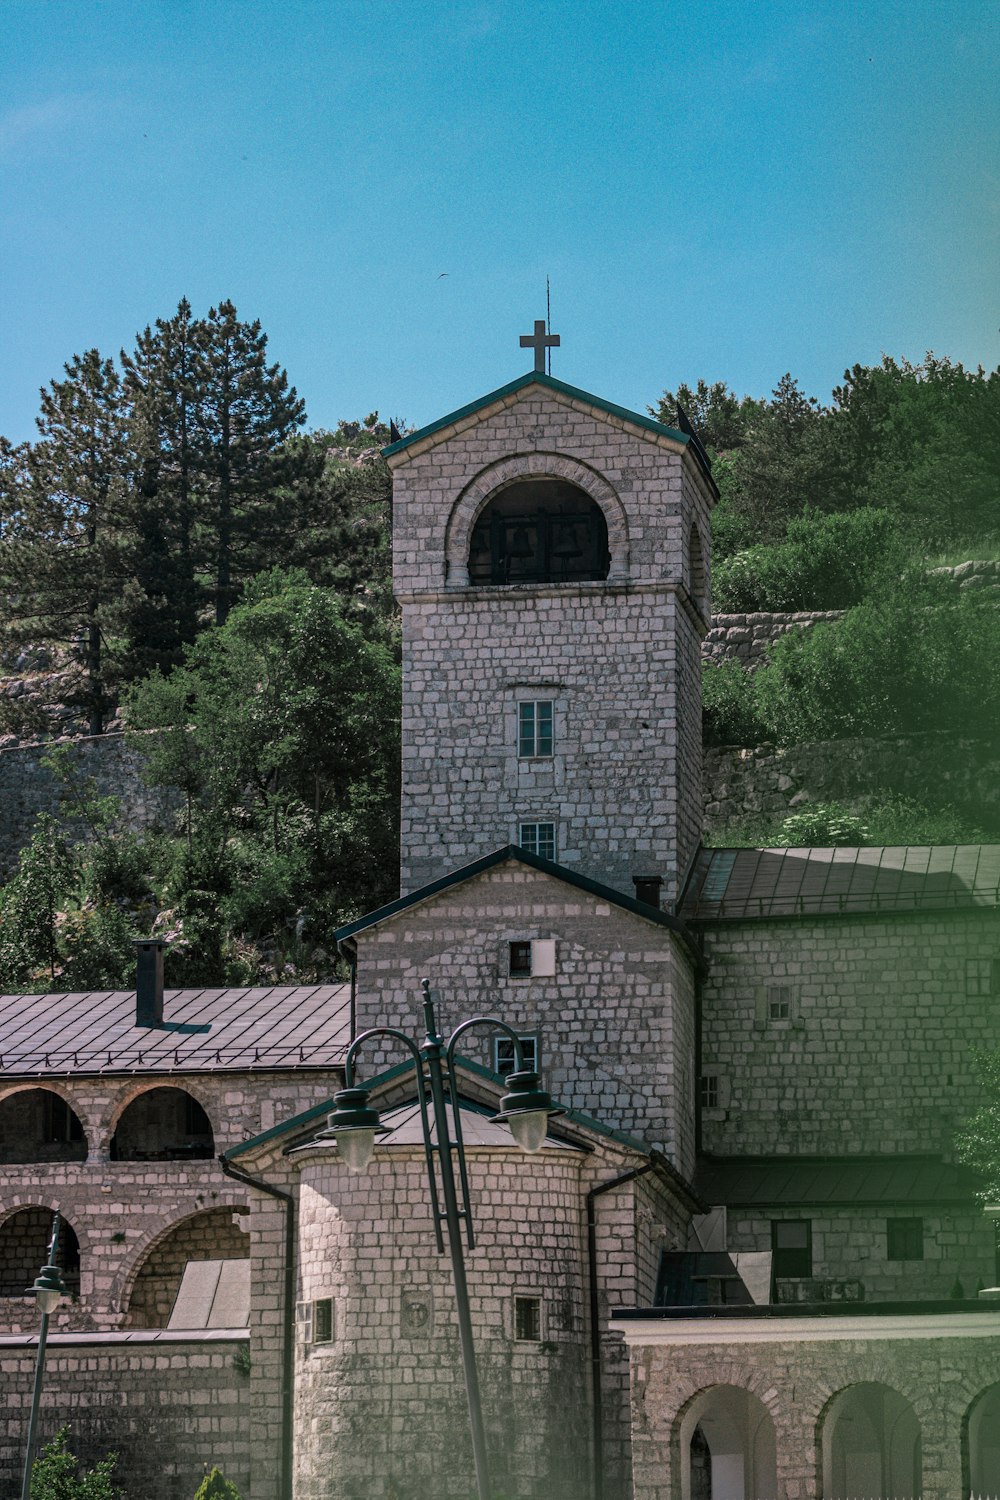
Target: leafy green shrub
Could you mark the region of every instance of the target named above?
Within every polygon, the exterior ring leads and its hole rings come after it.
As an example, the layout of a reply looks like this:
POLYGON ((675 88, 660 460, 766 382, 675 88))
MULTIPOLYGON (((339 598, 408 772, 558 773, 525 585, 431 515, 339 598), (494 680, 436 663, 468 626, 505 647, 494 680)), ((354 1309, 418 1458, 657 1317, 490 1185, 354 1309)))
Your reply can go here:
POLYGON ((784 541, 769 545, 756 545, 734 554, 716 567, 713 582, 713 605, 720 612, 790 611, 846 608, 860 602, 880 582, 903 568, 904 555, 894 518, 886 511, 864 507, 850 512, 824 514, 811 510, 789 521, 784 541))
POLYGON ((870 843, 869 831, 863 820, 837 803, 818 803, 798 813, 790 815, 782 821, 780 835, 775 842, 775 847, 805 847, 860 846, 870 843))
POLYGON ((99 1461, 92 1470, 81 1472, 78 1460, 68 1447, 68 1427, 63 1427, 35 1459, 31 1471, 30 1500, 123 1500, 123 1492, 113 1481, 113 1472, 117 1462, 117 1454, 111 1454, 99 1461))
POLYGON ((195 1494, 194 1500, 242 1500, 241 1495, 235 1485, 228 1481, 218 1467, 213 1467, 211 1471, 202 1482, 195 1494))
POLYGON ((983 1091, 984 1103, 965 1123, 955 1137, 956 1153, 959 1160, 971 1168, 980 1180, 979 1200, 983 1205, 1000 1202, 1000 1048, 993 1050, 975 1050, 975 1061, 983 1091))
POLYGON ((758 707, 755 675, 745 671, 736 660, 728 660, 716 665, 704 665, 702 681, 703 701, 703 739, 706 744, 756 745, 770 737, 758 707))

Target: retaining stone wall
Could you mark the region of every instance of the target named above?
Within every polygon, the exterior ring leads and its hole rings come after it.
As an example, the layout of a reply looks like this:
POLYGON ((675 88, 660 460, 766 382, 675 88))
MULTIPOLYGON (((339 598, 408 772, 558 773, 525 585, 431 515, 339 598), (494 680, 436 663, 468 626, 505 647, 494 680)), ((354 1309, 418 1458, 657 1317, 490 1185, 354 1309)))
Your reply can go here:
MULTIPOLYGON (((247 1399, 248 1377, 237 1368, 233 1358, 247 1349, 246 1338, 206 1339, 186 1334, 182 1340, 147 1342, 134 1333, 128 1342, 113 1339, 77 1344, 59 1335, 49 1339, 40 1414, 39 1443, 50 1442, 61 1425, 69 1424, 71 1449, 89 1466, 112 1450, 120 1454, 116 1477, 130 1500, 190 1500, 207 1470, 217 1464, 245 1496, 250 1494, 251 1426, 247 1399)), ((35 1346, 1 1339, 0 1354, 0 1495, 19 1495, 36 1354, 35 1346)))
POLYGON ((711 627, 702 643, 702 660, 716 665, 726 660, 735 660, 748 670, 755 669, 764 663, 769 647, 783 635, 794 629, 805 629, 820 621, 836 621, 843 615, 844 610, 824 611, 738 613, 713 615, 711 627))

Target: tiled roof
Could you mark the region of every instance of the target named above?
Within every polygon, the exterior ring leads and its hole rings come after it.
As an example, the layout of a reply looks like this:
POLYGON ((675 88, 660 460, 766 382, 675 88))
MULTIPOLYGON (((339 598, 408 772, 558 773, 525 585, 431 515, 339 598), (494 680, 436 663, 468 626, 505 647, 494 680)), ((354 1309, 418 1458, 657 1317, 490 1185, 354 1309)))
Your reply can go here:
POLYGON ((732 1207, 804 1207, 907 1204, 973 1204, 978 1183, 967 1169, 944 1162, 935 1156, 897 1156, 832 1158, 828 1157, 704 1158, 698 1162, 694 1180, 695 1191, 711 1204, 732 1207))
POLYGON ((1000 905, 1000 845, 734 849, 703 849, 698 853, 678 913, 685 920, 741 920, 772 917, 935 910, 1000 905))
POLYGON ((164 1026, 137 1027, 134 991, 97 993, 0 996, 0 1077, 133 1072, 152 1073, 338 1066, 343 1060, 350 1038, 350 988, 348 984, 307 986, 168 990, 164 996, 164 1026))

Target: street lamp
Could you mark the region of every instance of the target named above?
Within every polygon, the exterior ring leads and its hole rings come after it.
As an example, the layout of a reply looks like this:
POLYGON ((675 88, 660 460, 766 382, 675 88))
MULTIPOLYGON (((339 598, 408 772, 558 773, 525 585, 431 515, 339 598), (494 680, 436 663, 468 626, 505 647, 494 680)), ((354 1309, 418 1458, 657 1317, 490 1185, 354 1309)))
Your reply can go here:
POLYGON ((334 1096, 335 1107, 319 1137, 334 1138, 350 1173, 361 1173, 370 1164, 377 1136, 390 1133, 368 1102, 369 1091, 355 1084, 354 1059, 361 1045, 374 1036, 392 1037, 409 1051, 414 1061, 433 1221, 439 1254, 445 1250, 440 1221, 447 1224, 479 1500, 491 1500, 488 1460, 473 1339, 460 1220, 464 1220, 468 1249, 475 1245, 455 1069, 455 1049, 458 1039, 471 1028, 486 1026, 503 1031, 513 1043, 517 1069, 506 1078, 507 1089, 494 1122, 509 1123, 516 1142, 527 1152, 539 1151, 544 1141, 550 1116, 565 1114, 540 1087, 538 1075, 525 1069, 520 1039, 509 1025, 493 1017, 478 1016, 459 1024, 446 1043, 437 1033, 429 980, 421 981, 426 1035, 421 1046, 396 1028, 378 1027, 365 1031, 350 1045, 345 1062, 345 1088, 334 1096), (445 1211, 440 1210, 425 1086, 429 1082, 445 1211), (452 1103, 453 1140, 446 1111, 446 1087, 452 1103), (455 1175, 456 1157, 463 1203, 459 1206, 455 1175))
POLYGON ((21 1500, 30 1500, 31 1475, 43 1377, 49 1318, 66 1292, 57 1262, 60 1220, 58 1211, 54 1214, 47 1263, 41 1270, 32 1287, 41 1315, 35 1375, 27 1438, 21 1500))

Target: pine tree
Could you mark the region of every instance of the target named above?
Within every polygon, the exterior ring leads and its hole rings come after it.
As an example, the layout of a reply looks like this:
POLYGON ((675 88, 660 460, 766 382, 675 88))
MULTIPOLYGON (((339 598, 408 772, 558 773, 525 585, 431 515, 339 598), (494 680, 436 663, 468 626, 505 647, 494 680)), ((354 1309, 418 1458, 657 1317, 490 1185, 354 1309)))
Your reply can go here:
POLYGON ((282 491, 291 485, 309 455, 300 446, 287 443, 305 420, 305 408, 281 367, 265 363, 267 339, 259 322, 240 323, 234 304, 224 300, 196 325, 200 359, 197 369, 200 478, 204 489, 200 514, 201 562, 212 581, 216 623, 224 623, 245 579, 273 564, 277 550, 295 519, 287 514, 282 491))
POLYGON ((0 592, 5 596, 8 614, 4 631, 6 642, 54 643, 62 646, 80 673, 63 700, 86 711, 90 734, 102 733, 119 673, 115 646, 121 623, 123 591, 131 566, 132 488, 123 420, 120 381, 113 364, 93 349, 66 364, 66 378, 41 391, 40 439, 27 454, 23 479, 19 484, 16 514, 9 522, 0 555, 0 592))
POLYGON ((195 442, 199 354, 190 304, 183 298, 173 319, 161 320, 138 335, 133 355, 122 351, 123 385, 129 408, 129 437, 136 468, 136 588, 125 624, 127 639, 126 674, 131 679, 156 669, 167 670, 181 659, 183 647, 196 637, 199 595, 194 572, 193 529, 197 502, 198 464, 195 442))

